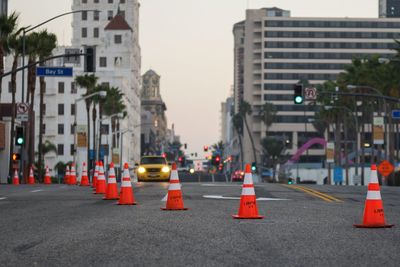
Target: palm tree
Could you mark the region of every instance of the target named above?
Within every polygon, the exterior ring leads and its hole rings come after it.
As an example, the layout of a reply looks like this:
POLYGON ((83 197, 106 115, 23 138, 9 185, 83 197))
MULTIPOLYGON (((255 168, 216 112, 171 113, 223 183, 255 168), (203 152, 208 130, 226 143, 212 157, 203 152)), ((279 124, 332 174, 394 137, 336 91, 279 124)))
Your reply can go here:
POLYGON ((262 107, 260 111, 259 110, 259 114, 262 118, 262 120, 266 126, 266 127, 268 131, 268 127, 271 126, 275 119, 277 113, 277 109, 275 105, 271 103, 266 102, 262 107))
MULTIPOLYGON (((43 152, 42 153, 43 156, 51 152, 54 152, 57 156, 57 149, 56 145, 47 140, 40 146, 42 147, 38 150, 43 152)), ((39 180, 42 181, 45 174, 45 168, 44 170, 45 164, 44 160, 43 162, 37 161, 36 164, 35 164, 38 169, 39 180)), ((36 153, 39 154, 39 152, 36 153)))
MULTIPOLYGON (((86 74, 79 76, 75 77, 75 81, 77 85, 83 88, 86 88, 86 96, 91 94, 95 92, 97 80, 98 80, 98 77, 93 74, 86 74)), ((91 168, 91 163, 89 154, 90 146, 90 108, 92 101, 93 100, 89 98, 85 100, 86 104, 87 120, 87 152, 88 150, 87 157, 88 167, 91 168)), ((75 126, 75 130, 76 128, 76 124, 75 126)), ((77 116, 77 114, 74 115, 77 116)), ((93 144, 94 146, 94 141, 93 144)))
POLYGON ((255 165, 257 165, 257 161, 256 152, 255 146, 253 138, 252 133, 249 128, 249 126, 247 120, 247 115, 251 115, 252 113, 251 105, 247 102, 243 100, 242 100, 239 106, 239 113, 241 117, 242 117, 248 133, 252 146, 253 153, 255 165))
POLYGON ((234 128, 237 133, 239 141, 240 157, 240 168, 243 169, 243 147, 242 143, 243 129, 243 119, 238 112, 237 114, 233 115, 232 118, 232 123, 234 128))
MULTIPOLYGON (((4 63, 3 59, 4 57, 7 53, 9 46, 9 38, 16 30, 18 24, 18 20, 19 14, 15 12, 14 12, 9 15, 10 16, 5 15, 1 15, 0 18, 0 72, 0 76, 4 73, 4 63)), ((0 100, 1 100, 2 86, 2 77, 0 77, 0 100)))
MULTIPOLYGON (((46 84, 45 79, 42 75, 40 78, 40 96, 39 119, 39 131, 38 158, 39 174, 43 173, 41 169, 43 164, 42 165, 43 159, 43 144, 42 146, 43 138, 43 127, 44 105, 44 97, 46 84)), ((50 56, 57 43, 57 38, 55 34, 49 33, 45 30, 39 32, 39 42, 38 46, 39 48, 38 52, 39 60, 42 60, 50 56)), ((44 66, 44 62, 39 65, 44 66)))
POLYGON ((276 166, 279 161, 280 157, 282 157, 284 152, 286 148, 283 140, 281 140, 271 137, 266 137, 261 140, 261 148, 262 146, 264 156, 268 159, 270 159, 270 163, 269 166, 272 166, 273 170, 273 181, 276 181, 276 166))

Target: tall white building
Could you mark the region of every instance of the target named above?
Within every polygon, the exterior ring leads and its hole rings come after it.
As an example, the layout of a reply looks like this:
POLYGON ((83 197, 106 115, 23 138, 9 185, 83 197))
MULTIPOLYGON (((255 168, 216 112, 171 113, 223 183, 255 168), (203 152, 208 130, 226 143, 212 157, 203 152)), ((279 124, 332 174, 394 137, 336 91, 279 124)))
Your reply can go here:
MULTIPOLYGON (((307 140, 319 136, 309 119, 314 117, 314 109, 306 103, 302 105, 293 105, 293 85, 302 79, 308 80, 311 84, 320 84, 328 80, 336 80, 337 75, 344 70, 345 64, 350 64, 352 58, 368 57, 377 54, 387 57, 395 53, 392 49, 395 45, 393 40, 400 38, 400 18, 337 18, 291 17, 289 11, 276 8, 263 8, 255 10, 247 10, 244 25, 244 32, 240 31, 242 23, 235 24, 234 28, 235 40, 235 47, 240 48, 239 40, 244 37, 244 51, 243 58, 235 58, 235 84, 235 98, 241 96, 241 77, 240 64, 244 65, 243 80, 243 99, 251 104, 253 113, 247 118, 257 151, 260 151, 260 141, 263 137, 270 136, 284 137, 289 142, 288 153, 293 155, 307 140), (278 110, 275 122, 267 129, 258 113, 265 102, 273 103, 278 110)), ((324 149, 320 144, 310 148, 307 157, 302 157, 301 162, 321 162, 321 158, 324 154, 324 149)), ((244 150, 244 162, 254 162, 250 138, 245 129, 243 142, 244 150)), ((235 50, 235 57, 242 56, 235 50)))
MULTIPOLYGON (((122 161, 129 162, 131 166, 140 159, 140 117, 141 55, 138 37, 139 33, 139 5, 138 0, 89 0, 73 0, 72 11, 83 10, 99 10, 100 12, 91 11, 74 13, 72 22, 73 34, 71 47, 58 47, 53 51, 53 55, 58 55, 74 51, 86 51, 92 49, 95 59, 95 74, 98 78, 98 84, 106 83, 111 87, 117 87, 124 95, 124 101, 127 111, 127 117, 121 121, 120 130, 131 130, 124 134, 122 161)), ((85 88, 80 88, 75 85, 74 80, 77 75, 83 75, 87 63, 82 55, 80 58, 73 58, 67 59, 61 58, 46 62, 48 66, 62 66, 73 67, 73 77, 46 77, 46 91, 44 99, 45 106, 44 129, 44 136, 43 141, 47 140, 56 145, 58 151, 57 155, 52 152, 45 155, 45 163, 52 171, 57 162, 61 161, 65 163, 73 160, 74 136, 75 100, 81 98, 86 92, 85 88)), ((39 128, 39 79, 37 79, 34 105, 36 129, 35 139, 35 150, 37 151, 39 128)), ((77 126, 87 125, 85 102, 77 101, 77 126)), ((3 89, 1 103, 11 103, 10 75, 2 81, 3 89)), ((77 160, 80 169, 82 160, 86 161, 88 150, 78 147, 77 160)), ((21 71, 17 76, 17 102, 21 102, 21 71)), ((102 144, 111 144, 111 135, 102 135, 102 144)), ((5 64, 6 72, 10 70, 12 63, 12 57, 8 56, 5 64)), ((106 163, 111 161, 111 145, 105 158, 106 163)), ((105 119, 102 124, 110 124, 110 119, 105 119)), ((99 128, 98 120, 95 127, 99 128)), ((17 64, 21 65, 21 59, 17 64)), ((91 124, 91 130, 95 126, 91 124)))

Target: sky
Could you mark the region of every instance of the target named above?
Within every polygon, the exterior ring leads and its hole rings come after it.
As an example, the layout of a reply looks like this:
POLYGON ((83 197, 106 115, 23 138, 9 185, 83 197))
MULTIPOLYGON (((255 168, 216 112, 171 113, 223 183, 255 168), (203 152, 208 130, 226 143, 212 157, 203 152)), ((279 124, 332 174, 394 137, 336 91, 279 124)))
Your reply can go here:
MULTIPOLYGON (((245 8, 255 9, 266 7, 277 7, 291 11, 291 17, 378 17, 378 0, 221 0, 141 0, 139 32, 141 37, 139 41, 142 51, 142 74, 151 68, 161 76, 161 93, 167 108, 167 117, 169 127, 174 122, 176 134, 181 135, 181 142, 188 145, 187 153, 201 152, 204 145, 210 145, 216 143, 220 140, 220 117, 221 103, 229 96, 233 82, 233 42, 232 27, 234 23, 245 19, 245 8)), ((36 25, 47 19, 71 10, 72 0, 9 0, 9 12, 15 10, 20 13, 20 26, 36 25)), ((70 25, 72 16, 65 16, 45 25, 48 30, 57 34, 59 45, 70 45, 72 30, 70 25)))

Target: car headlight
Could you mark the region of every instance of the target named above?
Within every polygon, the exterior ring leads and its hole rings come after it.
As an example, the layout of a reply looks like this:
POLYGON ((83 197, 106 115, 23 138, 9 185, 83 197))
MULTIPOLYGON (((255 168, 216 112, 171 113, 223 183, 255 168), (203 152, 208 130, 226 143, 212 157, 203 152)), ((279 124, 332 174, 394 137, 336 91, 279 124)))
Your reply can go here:
POLYGON ((168 173, 170 170, 171 169, 167 166, 163 166, 165 167, 162 167, 162 172, 164 173, 168 173))
POLYGON ((189 172, 190 172, 192 175, 195 171, 192 167, 189 172))
POLYGON ((138 169, 138 173, 145 173, 146 171, 147 170, 143 167, 139 167, 138 169))

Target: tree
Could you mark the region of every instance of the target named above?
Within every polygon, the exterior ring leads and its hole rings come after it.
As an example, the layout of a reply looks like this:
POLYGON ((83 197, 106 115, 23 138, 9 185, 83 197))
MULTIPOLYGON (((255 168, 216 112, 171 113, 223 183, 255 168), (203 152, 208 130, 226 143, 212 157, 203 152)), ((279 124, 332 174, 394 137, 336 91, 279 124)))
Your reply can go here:
POLYGON ((266 137, 261 140, 261 145, 265 158, 269 160, 267 161, 269 162, 268 166, 273 168, 273 181, 276 181, 276 166, 286 149, 284 141, 273 137, 266 137))
MULTIPOLYGON (((0 76, 5 73, 4 72, 4 61, 3 59, 9 50, 9 45, 10 37, 14 34, 17 29, 19 13, 13 12, 8 16, 6 15, 1 15, 0 18, 0 72, 0 76)), ((0 77, 0 99, 1 101, 2 87, 2 77, 0 77)))
MULTIPOLYGON (((44 105, 44 99, 45 89, 46 85, 44 77, 40 77, 40 94, 39 117, 39 137, 38 152, 39 150, 38 157, 38 163, 39 173, 43 175, 42 166, 44 165, 43 160, 43 127, 44 105)), ((55 34, 49 33, 45 30, 38 33, 39 41, 38 45, 39 49, 37 52, 39 57, 39 61, 43 60, 51 55, 57 43, 57 38, 55 34)), ((44 62, 39 65, 44 66, 44 62)))
MULTIPOLYGON (((85 75, 77 76, 75 77, 75 81, 78 86, 86 89, 86 93, 84 96, 90 95, 90 94, 94 93, 96 89, 96 85, 98 78, 93 74, 83 74, 85 75)), ((86 105, 87 119, 87 152, 88 150, 87 157, 88 167, 91 168, 89 152, 90 150, 90 108, 92 101, 93 100, 89 98, 85 100, 86 105)), ((76 125, 74 125, 75 129, 75 135, 76 133, 76 125)), ((94 139, 93 141, 93 146, 94 144, 94 139)), ((74 115, 77 116, 77 114, 74 115)))
POLYGON ((232 115, 232 121, 233 127, 235 130, 238 136, 239 141, 240 157, 240 168, 243 169, 243 147, 242 143, 243 131, 243 119, 240 115, 239 113, 232 115))
POLYGON ((254 141, 252 134, 252 133, 249 128, 249 126, 247 120, 247 115, 251 115, 252 113, 251 105, 247 102, 243 100, 242 100, 239 106, 239 113, 241 117, 242 117, 248 133, 252 146, 253 153, 254 159, 255 164, 257 165, 257 161, 256 152, 254 141))
POLYGON ((275 119, 277 113, 277 109, 275 105, 271 103, 266 102, 264 104, 259 112, 259 114, 262 118, 262 120, 266 126, 268 132, 268 127, 271 126, 275 119))

